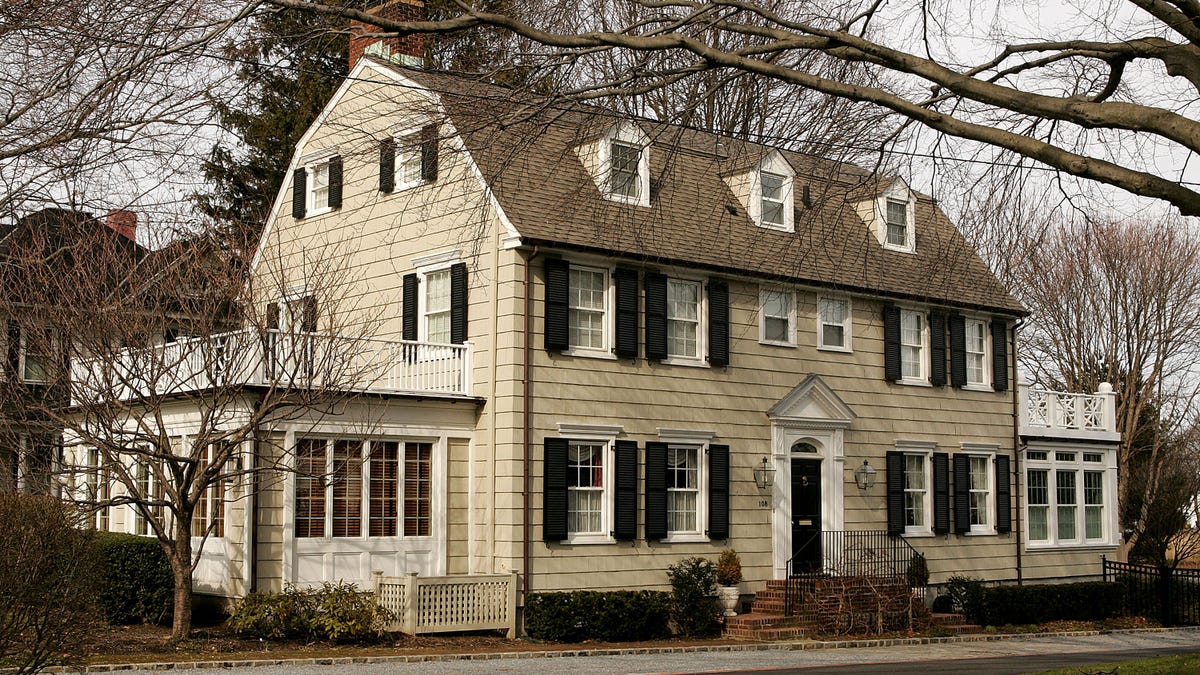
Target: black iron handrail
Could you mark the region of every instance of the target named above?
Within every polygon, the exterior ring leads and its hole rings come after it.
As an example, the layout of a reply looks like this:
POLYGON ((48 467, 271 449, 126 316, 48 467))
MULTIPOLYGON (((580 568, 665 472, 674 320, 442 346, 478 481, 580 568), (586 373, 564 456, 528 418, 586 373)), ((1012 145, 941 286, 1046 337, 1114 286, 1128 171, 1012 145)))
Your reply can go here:
POLYGON ((910 567, 918 553, 903 537, 881 530, 859 530, 855 531, 825 531, 814 533, 808 540, 800 542, 796 553, 787 563, 787 579, 785 583, 785 614, 794 614, 800 593, 817 579, 847 577, 902 578, 912 585, 909 575, 910 567))

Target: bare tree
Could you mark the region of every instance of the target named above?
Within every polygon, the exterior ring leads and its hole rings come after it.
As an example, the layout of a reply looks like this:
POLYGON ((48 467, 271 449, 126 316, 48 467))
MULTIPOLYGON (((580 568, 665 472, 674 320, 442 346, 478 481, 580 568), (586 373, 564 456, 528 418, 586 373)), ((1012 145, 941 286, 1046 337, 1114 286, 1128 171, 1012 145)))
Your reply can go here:
POLYGON ((583 13, 573 6, 546 15, 560 19, 549 23, 526 21, 512 14, 460 3, 458 16, 436 21, 395 21, 313 0, 265 0, 275 6, 341 15, 377 25, 390 33, 450 33, 483 26, 500 27, 549 48, 559 62, 586 59, 602 53, 673 54, 678 60, 660 69, 629 70, 610 88, 626 92, 660 88, 710 73, 746 73, 850 101, 870 103, 949 136, 1006 149, 1070 175, 1114 185, 1134 194, 1164 200, 1186 215, 1200 215, 1200 191, 1181 174, 1163 175, 1155 160, 1166 152, 1181 158, 1200 149, 1200 128, 1192 102, 1200 86, 1200 7, 1186 1, 1110 0, 1082 15, 1048 16, 1044 25, 1030 25, 1020 8, 996 3, 992 23, 978 20, 982 9, 974 4, 898 2, 811 3, 779 10, 738 0, 591 3, 583 13), (814 68, 831 60, 862 67, 877 78, 874 83, 850 82, 814 68), (621 7, 641 7, 624 22, 621 7), (1046 34, 1045 40, 1015 36, 1046 34))
POLYGON ((1024 368, 1043 384, 1060 384, 1073 391, 1094 391, 1103 380, 1112 383, 1117 394, 1117 429, 1123 434, 1118 456, 1120 471, 1119 487, 1128 546, 1134 546, 1142 534, 1156 528, 1152 521, 1179 513, 1196 481, 1188 480, 1197 410, 1193 401, 1198 393, 1195 366, 1200 353, 1200 239, 1175 217, 1149 221, 1123 222, 1083 222, 1053 226, 1041 239, 1018 250, 1020 264, 1010 267, 1015 292, 1033 313, 1022 333, 1021 357, 1024 368))
MULTIPOLYGON (((78 214, 54 236, 15 237, 5 252, 8 269, 21 271, 3 279, 11 301, 0 310, 19 326, 24 364, 34 363, 38 391, 30 391, 29 377, 10 378, 11 388, 23 387, 23 409, 47 431, 61 430, 67 452, 57 488, 97 514, 121 507, 133 520, 126 529, 158 539, 171 564, 175 586, 173 639, 186 638, 191 626, 192 577, 207 538, 222 527, 223 502, 250 496, 258 480, 292 468, 283 450, 260 453, 265 434, 279 425, 332 415, 380 375, 363 350, 374 323, 343 310, 333 290, 345 273, 320 260, 303 263, 305 295, 277 303, 297 281, 273 275, 271 261, 262 262, 256 274, 249 275, 246 243, 214 232, 183 239, 160 251, 136 250, 125 236, 78 214)), ((23 472, 25 489, 51 488, 51 462, 28 457, 23 472)))

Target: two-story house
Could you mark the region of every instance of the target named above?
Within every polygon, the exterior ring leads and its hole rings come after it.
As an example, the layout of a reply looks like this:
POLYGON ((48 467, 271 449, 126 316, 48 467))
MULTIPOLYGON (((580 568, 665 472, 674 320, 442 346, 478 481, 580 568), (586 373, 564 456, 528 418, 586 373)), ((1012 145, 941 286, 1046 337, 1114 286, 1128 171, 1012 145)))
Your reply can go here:
MULTIPOLYGON (((847 164, 582 105, 540 99, 368 55, 362 58, 299 145, 254 259, 259 301, 274 327, 296 327, 364 363, 354 399, 334 410, 314 410, 266 429, 244 447, 246 465, 280 468, 227 506, 220 557, 205 564, 209 591, 227 596, 341 579, 369 586, 373 573, 435 575, 519 571, 525 591, 665 587, 667 566, 687 556, 739 551, 751 592, 797 571, 820 570, 862 553, 862 532, 900 540, 926 555, 934 584, 960 573, 1000 581, 1059 579, 1100 574, 1100 556, 1118 546, 1115 454, 1106 395, 1077 397, 1091 413, 1087 449, 1071 453, 1078 424, 1049 414, 1029 419, 1019 407, 1051 400, 1044 393, 1019 394, 1014 371, 1014 328, 1024 314, 933 201, 904 183, 847 164), (340 340, 337 332, 364 327, 371 337, 340 340), (1026 451, 1023 433, 1043 437, 1026 451)), ((264 366, 249 377, 255 386, 279 386, 264 366)), ((180 410, 178 434, 191 424, 180 410)))

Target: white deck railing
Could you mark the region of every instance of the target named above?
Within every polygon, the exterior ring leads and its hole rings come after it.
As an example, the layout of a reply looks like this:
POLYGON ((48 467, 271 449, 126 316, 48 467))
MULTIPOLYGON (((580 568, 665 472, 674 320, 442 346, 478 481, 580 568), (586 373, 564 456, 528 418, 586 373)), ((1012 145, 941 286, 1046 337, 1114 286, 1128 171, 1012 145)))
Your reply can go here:
POLYGON ((1030 435, 1101 440, 1117 440, 1115 397, 1112 386, 1102 382, 1097 392, 1091 394, 1055 391, 1021 384, 1018 391, 1020 417, 1019 424, 1022 435, 1030 435))
POLYGON ((448 344, 250 329, 208 336, 188 338, 148 349, 124 349, 111 356, 72 362, 74 404, 95 402, 79 400, 94 395, 97 400, 115 395, 120 399, 191 392, 224 386, 253 385, 270 387, 469 396, 471 389, 471 344, 448 344))
POLYGON ((380 606, 392 613, 394 620, 389 629, 414 635, 427 633, 506 629, 509 638, 515 638, 517 630, 516 622, 518 575, 515 571, 509 574, 420 577, 415 573, 401 577, 386 577, 379 571, 374 573, 376 598, 380 606))

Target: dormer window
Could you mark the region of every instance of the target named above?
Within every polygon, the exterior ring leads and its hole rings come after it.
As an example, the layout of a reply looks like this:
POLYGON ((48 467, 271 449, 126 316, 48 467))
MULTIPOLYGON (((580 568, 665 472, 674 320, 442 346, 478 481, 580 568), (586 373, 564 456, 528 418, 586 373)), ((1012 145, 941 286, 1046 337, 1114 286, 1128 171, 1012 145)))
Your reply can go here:
POLYGON ((766 172, 762 172, 761 177, 761 209, 763 225, 781 228, 787 227, 785 215, 785 191, 787 187, 788 179, 783 176, 766 172))
POLYGON ((725 179, 730 188, 746 208, 746 212, 756 226, 772 230, 787 232, 794 232, 794 212, 793 189, 795 172, 781 152, 773 150, 751 167, 738 169, 725 175, 725 179))
POLYGON ((620 141, 614 140, 610 144, 609 183, 610 195, 621 197, 634 202, 640 198, 640 183, 639 166, 641 162, 642 148, 620 141))
POLYGON ((906 247, 908 240, 908 203, 888 198, 886 207, 887 244, 898 247, 906 247))
POLYGON ((856 208, 861 218, 875 236, 881 246, 888 250, 906 253, 916 253, 916 196, 902 179, 897 178, 869 199, 857 203, 856 208))
POLYGON ((639 126, 632 122, 620 122, 577 146, 575 151, 604 199, 640 206, 650 206, 650 191, 649 166, 650 144, 649 139, 639 126))

